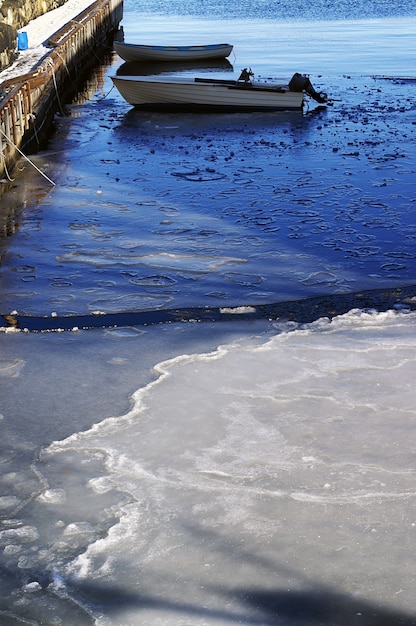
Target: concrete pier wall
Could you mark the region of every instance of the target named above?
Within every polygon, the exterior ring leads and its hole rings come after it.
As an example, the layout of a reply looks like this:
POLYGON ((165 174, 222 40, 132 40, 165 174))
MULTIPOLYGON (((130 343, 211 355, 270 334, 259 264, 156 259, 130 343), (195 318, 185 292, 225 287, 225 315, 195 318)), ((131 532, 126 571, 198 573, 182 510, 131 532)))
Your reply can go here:
POLYGON ((74 85, 99 59, 98 53, 111 45, 113 35, 122 19, 123 0, 98 0, 54 35, 47 43, 51 50, 31 73, 3 81, 0 86, 0 194, 7 188, 16 163, 21 157, 21 151, 28 154, 42 147, 55 113, 65 100, 65 94, 74 89, 74 85))

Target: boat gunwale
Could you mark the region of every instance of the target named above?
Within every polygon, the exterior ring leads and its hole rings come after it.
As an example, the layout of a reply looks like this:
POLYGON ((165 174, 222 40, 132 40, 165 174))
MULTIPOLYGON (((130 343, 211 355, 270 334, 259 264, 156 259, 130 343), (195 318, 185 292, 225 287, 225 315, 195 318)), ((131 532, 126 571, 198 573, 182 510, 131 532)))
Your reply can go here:
POLYGON ((246 83, 231 79, 221 79, 177 77, 163 76, 158 77, 150 76, 143 77, 139 76, 129 75, 123 76, 117 75, 113 78, 127 82, 137 82, 168 85, 178 85, 185 86, 200 85, 239 90, 244 91, 262 91, 276 93, 287 93, 285 92, 300 93, 289 89, 288 84, 270 83, 264 83, 254 82, 246 83))

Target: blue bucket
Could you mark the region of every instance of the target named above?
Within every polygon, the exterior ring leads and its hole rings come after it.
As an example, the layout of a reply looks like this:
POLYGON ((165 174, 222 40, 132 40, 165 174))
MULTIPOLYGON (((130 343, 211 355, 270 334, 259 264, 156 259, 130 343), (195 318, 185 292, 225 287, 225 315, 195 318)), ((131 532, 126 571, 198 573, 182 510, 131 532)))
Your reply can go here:
POLYGON ((28 37, 27 32, 21 32, 17 34, 17 38, 18 50, 27 50, 28 48, 28 37))

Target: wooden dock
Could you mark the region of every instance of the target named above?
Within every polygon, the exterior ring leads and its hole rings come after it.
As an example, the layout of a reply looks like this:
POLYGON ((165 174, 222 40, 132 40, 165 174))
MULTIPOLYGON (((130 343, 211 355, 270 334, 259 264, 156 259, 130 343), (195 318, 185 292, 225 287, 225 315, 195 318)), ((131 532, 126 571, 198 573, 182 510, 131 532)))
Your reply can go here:
POLYGON ((14 167, 23 154, 34 152, 43 145, 55 113, 59 108, 65 93, 85 74, 87 69, 98 63, 99 59, 98 53, 111 44, 113 34, 117 29, 123 14, 123 0, 98 0, 56 33, 48 40, 47 45, 51 50, 32 72, 4 81, 0 84, 0 194, 9 187, 14 167))

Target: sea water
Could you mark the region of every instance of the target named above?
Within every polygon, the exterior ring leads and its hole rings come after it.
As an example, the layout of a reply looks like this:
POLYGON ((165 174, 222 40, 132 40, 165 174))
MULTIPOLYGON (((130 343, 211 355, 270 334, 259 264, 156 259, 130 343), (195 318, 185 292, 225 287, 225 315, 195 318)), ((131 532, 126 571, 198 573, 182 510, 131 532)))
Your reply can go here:
POLYGON ((226 76, 247 65, 264 77, 305 71, 336 100, 329 110, 311 109, 306 114, 177 116, 134 112, 111 87, 110 76, 123 66, 116 56, 108 60, 56 124, 48 149, 32 159, 57 185, 53 188, 29 165, 1 204, 7 238, 2 241, 1 313, 62 319, 68 316, 146 312, 175 308, 188 321, 157 325, 108 326, 101 329, 35 333, 10 328, 0 334, 1 491, 0 622, 4 624, 223 626, 229 624, 311 626, 416 624, 414 552, 415 546, 414 428, 415 318, 412 298, 399 297, 393 310, 378 313, 358 305, 346 314, 308 324, 256 315, 267 303, 292 301, 327 294, 333 316, 341 297, 363 290, 397 288, 415 283, 414 158, 414 82, 402 79, 414 76, 415 4, 337 5, 176 3, 165 5, 124 2, 124 39, 155 43, 231 41, 235 48, 229 65, 200 70, 226 76), (234 312, 235 321, 199 323, 184 313, 207 308, 234 312))

